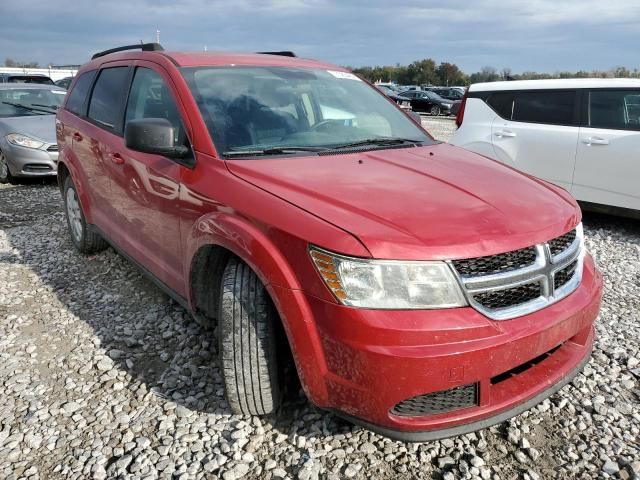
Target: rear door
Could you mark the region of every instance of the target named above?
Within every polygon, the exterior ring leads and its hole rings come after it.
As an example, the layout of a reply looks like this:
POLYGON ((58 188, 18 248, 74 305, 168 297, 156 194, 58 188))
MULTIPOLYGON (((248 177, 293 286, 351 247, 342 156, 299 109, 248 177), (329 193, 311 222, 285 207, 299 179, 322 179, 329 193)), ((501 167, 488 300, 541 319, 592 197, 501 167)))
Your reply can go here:
POLYGON ((620 89, 618 90, 592 90, 585 93, 585 107, 584 124, 580 129, 577 158, 573 184, 573 193, 576 198, 583 201, 640 210, 640 90, 620 89))
POLYGON ((128 65, 119 62, 106 64, 99 71, 89 99, 86 120, 81 132, 74 141, 74 147, 78 152, 82 152, 83 162, 92 168, 87 172, 89 185, 92 191, 100 193, 100 198, 96 196, 94 206, 96 210, 101 215, 96 217, 94 222, 108 239, 117 241, 116 233, 122 221, 122 217, 119 212, 118 199, 112 192, 109 174, 111 166, 116 160, 114 153, 123 142, 122 135, 122 114, 131 70, 128 65))
POLYGON ((574 90, 537 90, 532 91, 498 92, 492 94, 486 101, 500 115, 492 122, 492 140, 495 156, 498 160, 525 172, 552 182, 568 190, 571 188, 579 130, 579 110, 578 93, 574 90))

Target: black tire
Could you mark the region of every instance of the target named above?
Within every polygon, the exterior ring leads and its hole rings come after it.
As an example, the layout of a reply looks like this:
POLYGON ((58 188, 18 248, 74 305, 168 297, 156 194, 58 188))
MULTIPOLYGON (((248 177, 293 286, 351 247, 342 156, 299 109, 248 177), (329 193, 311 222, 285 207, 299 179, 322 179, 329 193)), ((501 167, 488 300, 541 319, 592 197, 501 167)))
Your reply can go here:
POLYGON ((76 189, 70 175, 65 180, 63 191, 63 198, 68 229, 72 242, 77 250, 82 253, 88 254, 97 252, 107 248, 108 244, 99 234, 88 228, 84 215, 80 206, 76 189))
POLYGON ((439 116, 441 111, 440 107, 437 105, 432 105, 430 109, 430 114, 433 116, 439 116))
POLYGON ((9 170, 6 157, 0 149, 0 184, 5 184, 9 183, 11 184, 15 183, 14 178, 9 170))
POLYGON ((250 267, 235 257, 231 257, 224 270, 221 284, 218 317, 218 332, 222 371, 229 405, 233 413, 253 415, 266 415, 274 412, 278 409, 282 395, 277 354, 277 327, 279 318, 264 286, 250 267))

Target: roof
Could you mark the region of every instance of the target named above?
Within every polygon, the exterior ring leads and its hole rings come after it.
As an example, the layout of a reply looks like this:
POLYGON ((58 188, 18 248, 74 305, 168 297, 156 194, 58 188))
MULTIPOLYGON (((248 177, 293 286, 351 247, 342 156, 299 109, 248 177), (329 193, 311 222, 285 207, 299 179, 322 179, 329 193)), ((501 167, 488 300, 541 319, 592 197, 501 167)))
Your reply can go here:
POLYGON ((575 79, 556 79, 503 81, 472 84, 468 91, 501 91, 524 90, 549 89, 565 89, 588 88, 640 88, 640 79, 624 78, 579 78, 575 79))
POLYGON ((48 84, 26 83, 0 83, 0 89, 38 89, 57 90, 66 92, 66 90, 53 84, 48 84))
POLYGON ((215 52, 185 52, 163 51, 125 51, 106 55, 96 58, 82 68, 86 69, 89 65, 96 66, 105 62, 123 60, 170 60, 174 65, 181 67, 243 65, 248 66, 283 66, 328 69, 346 71, 345 68, 311 59, 278 55, 253 53, 215 52))

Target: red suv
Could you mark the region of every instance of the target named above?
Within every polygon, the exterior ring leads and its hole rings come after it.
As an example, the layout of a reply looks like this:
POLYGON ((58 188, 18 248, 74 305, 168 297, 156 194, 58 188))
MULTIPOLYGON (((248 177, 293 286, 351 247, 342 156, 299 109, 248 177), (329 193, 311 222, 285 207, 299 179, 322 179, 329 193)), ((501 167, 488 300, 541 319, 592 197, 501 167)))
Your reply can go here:
POLYGON ((260 54, 168 53, 155 43, 103 52, 81 68, 56 119, 60 156, 58 173, 72 240, 77 249, 88 254, 112 245, 201 321, 217 323, 223 373, 230 410, 245 414, 270 414, 281 402, 283 372, 293 361, 305 393, 313 403, 388 436, 406 440, 427 440, 464 433, 500 422, 536 404, 568 382, 589 359, 603 282, 584 246, 580 210, 568 192, 480 156, 434 140, 395 103, 344 68, 279 52, 260 54))

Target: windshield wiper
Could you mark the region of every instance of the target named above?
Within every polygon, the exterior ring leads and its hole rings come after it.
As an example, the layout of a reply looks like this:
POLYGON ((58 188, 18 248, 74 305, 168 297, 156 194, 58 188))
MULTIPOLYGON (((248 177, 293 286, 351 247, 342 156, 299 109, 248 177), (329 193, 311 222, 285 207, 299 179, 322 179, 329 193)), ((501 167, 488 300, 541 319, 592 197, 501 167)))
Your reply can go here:
POLYGON ((24 109, 28 111, 31 111, 46 114, 50 114, 55 113, 48 110, 47 110, 40 108, 35 108, 27 106, 22 104, 12 102, 8 102, 4 101, 1 103, 5 104, 24 109))
POLYGON ((32 106, 39 107, 44 107, 50 109, 54 110, 52 111, 57 111, 58 107, 59 106, 54 105, 38 104, 31 104, 32 106))
POLYGON ((264 149, 244 150, 232 150, 223 152, 223 155, 228 156, 255 156, 268 155, 283 154, 301 152, 320 152, 329 150, 330 149, 325 147, 303 146, 279 146, 277 147, 269 147, 264 149))
POLYGON ((423 142, 422 140, 411 139, 395 137, 387 138, 381 137, 376 138, 372 138, 350 143, 333 146, 330 150, 345 149, 356 147, 369 145, 380 146, 390 146, 406 144, 413 144, 411 145, 419 144, 423 142))

